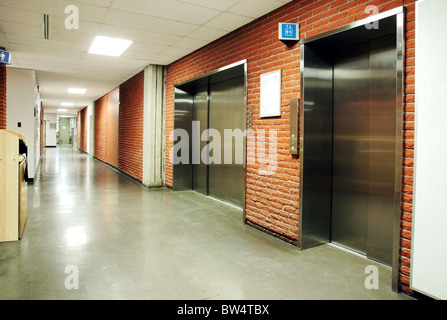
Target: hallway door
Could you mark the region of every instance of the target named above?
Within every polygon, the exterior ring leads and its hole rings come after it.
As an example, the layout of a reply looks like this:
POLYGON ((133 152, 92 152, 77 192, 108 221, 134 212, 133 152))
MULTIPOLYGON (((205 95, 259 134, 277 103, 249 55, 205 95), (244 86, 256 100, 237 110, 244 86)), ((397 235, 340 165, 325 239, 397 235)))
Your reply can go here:
POLYGON ((59 138, 61 142, 62 145, 68 145, 70 144, 71 126, 70 122, 70 118, 60 118, 59 121, 59 138))

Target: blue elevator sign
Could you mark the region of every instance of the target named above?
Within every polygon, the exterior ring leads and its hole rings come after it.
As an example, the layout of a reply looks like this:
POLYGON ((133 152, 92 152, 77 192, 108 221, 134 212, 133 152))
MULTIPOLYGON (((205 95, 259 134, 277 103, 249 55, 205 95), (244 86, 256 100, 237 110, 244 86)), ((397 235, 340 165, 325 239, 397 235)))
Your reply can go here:
POLYGON ((299 41, 300 39, 299 28, 299 24, 291 23, 280 23, 279 26, 279 40, 284 40, 299 41))
POLYGON ((11 56, 12 55, 8 52, 3 50, 0 50, 0 63, 6 64, 10 64, 11 56))

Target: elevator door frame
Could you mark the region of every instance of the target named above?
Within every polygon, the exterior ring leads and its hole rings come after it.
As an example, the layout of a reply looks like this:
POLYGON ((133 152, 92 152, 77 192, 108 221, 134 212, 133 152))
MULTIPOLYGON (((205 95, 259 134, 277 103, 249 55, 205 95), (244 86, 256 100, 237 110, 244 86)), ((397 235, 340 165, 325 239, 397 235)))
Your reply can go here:
MULTIPOLYGON (((194 119, 193 111, 188 114, 187 110, 194 110, 194 98, 196 93, 199 88, 207 87, 208 107, 210 102, 210 93, 209 89, 211 85, 217 83, 235 78, 243 77, 244 95, 244 102, 243 104, 244 110, 247 111, 247 60, 240 61, 218 69, 198 77, 175 84, 174 129, 179 128, 185 129, 191 136, 192 130, 192 122, 194 119)), ((194 147, 189 140, 190 159, 188 164, 182 164, 174 165, 173 182, 173 190, 177 191, 194 190, 193 160, 191 155, 194 147)), ((242 197, 242 208, 243 213, 242 220, 245 224, 246 212, 245 208, 246 198, 246 169, 247 157, 246 152, 247 148, 246 145, 247 139, 244 138, 243 146, 244 146, 243 172, 244 190, 242 197)), ((245 112, 244 127, 246 130, 247 116, 245 112)), ((208 114, 208 125, 210 120, 208 114)))
POLYGON ((301 95, 302 107, 300 111, 300 157, 302 166, 300 176, 301 185, 300 194, 299 248, 303 250, 330 243, 331 239, 332 171, 332 139, 333 71, 332 52, 339 48, 345 47, 392 34, 396 35, 396 147, 394 205, 392 282, 392 290, 398 292, 400 257, 400 231, 402 164, 403 150, 402 146, 403 118, 403 65, 404 43, 404 7, 400 7, 344 26, 301 41, 301 95), (377 21, 379 22, 379 29, 372 29, 368 26, 377 21))

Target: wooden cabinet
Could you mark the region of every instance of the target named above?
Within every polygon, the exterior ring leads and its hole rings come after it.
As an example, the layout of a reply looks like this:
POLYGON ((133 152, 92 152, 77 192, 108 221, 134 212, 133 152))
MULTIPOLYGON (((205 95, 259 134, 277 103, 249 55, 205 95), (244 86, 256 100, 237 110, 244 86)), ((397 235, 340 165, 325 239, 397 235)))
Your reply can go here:
POLYGON ((27 217, 27 182, 25 181, 26 169, 26 156, 19 153, 20 139, 25 143, 25 137, 19 133, 6 130, 0 130, 0 242, 17 241, 22 237, 27 217))

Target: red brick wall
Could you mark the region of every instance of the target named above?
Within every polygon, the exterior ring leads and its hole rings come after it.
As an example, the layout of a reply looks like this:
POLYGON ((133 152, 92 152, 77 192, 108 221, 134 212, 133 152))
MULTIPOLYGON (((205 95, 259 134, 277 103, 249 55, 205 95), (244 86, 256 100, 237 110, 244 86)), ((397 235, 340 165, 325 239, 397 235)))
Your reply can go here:
POLYGON ((405 94, 404 99, 404 150, 403 173, 404 175, 402 187, 402 209, 401 228, 402 232, 401 237, 401 284, 403 289, 408 292, 413 292, 409 289, 410 281, 411 239, 412 233, 413 193, 414 169, 414 157, 415 117, 415 5, 416 1, 412 0, 404 0, 407 11, 405 27, 406 50, 404 67, 405 75, 404 90, 405 94))
POLYGON ((0 129, 6 129, 7 125, 7 118, 6 109, 7 105, 6 101, 7 95, 6 97, 7 76, 7 69, 5 64, 0 64, 0 129))
POLYGON ((144 109, 144 70, 120 86, 119 128, 118 161, 118 169, 137 180, 141 182, 143 178, 143 131, 144 109))
POLYGON ((109 94, 106 94, 95 102, 95 121, 94 153, 95 157, 101 161, 106 162, 107 160, 107 112, 108 106, 109 94))
MULTIPOLYGON (((95 157, 104 162, 112 165, 127 175, 141 182, 143 178, 143 132, 144 110, 144 71, 142 71, 119 86, 119 92, 116 90, 110 92, 95 102, 95 157), (117 128, 114 128, 115 124, 117 109, 118 111, 117 128), (117 129, 117 141, 111 137, 115 135, 117 129), (111 159, 117 158, 117 163, 112 163, 111 159), (117 92, 119 95, 119 105, 116 96, 117 92)), ((81 148, 85 147, 84 152, 87 147, 87 134, 85 131, 85 145, 83 145, 83 140, 81 140, 81 148)), ((88 120, 81 117, 81 126, 88 120)))
POLYGON ((107 126, 106 131, 106 158, 105 162, 114 167, 114 168, 118 168, 118 147, 119 143, 118 139, 119 121, 119 88, 117 88, 112 91, 108 93, 108 100, 106 122, 107 126))
MULTIPOLYGON (((401 283, 404 290, 408 291, 411 249, 411 231, 413 191, 414 121, 414 22, 415 0, 318 0, 296 0, 241 28, 205 47, 169 65, 167 71, 166 116, 166 138, 167 156, 174 144, 168 139, 173 129, 174 111, 174 84, 190 79, 243 59, 248 60, 248 82, 247 105, 253 107, 253 130, 278 129, 278 168, 275 174, 267 177, 258 174, 259 165, 247 164, 247 189, 246 212, 248 222, 262 227, 296 244, 299 236, 299 180, 300 160, 291 156, 288 150, 289 122, 289 99, 299 97, 300 87, 300 45, 286 46, 277 39, 278 22, 300 22, 301 38, 306 38, 367 17, 365 10, 367 5, 376 5, 381 12, 405 5, 407 9, 406 21, 405 102, 403 107, 405 114, 404 124, 405 128, 405 157, 403 167, 404 174, 402 198, 402 250, 401 283), (278 69, 282 69, 282 117, 273 119, 260 119, 259 113, 260 93, 259 85, 260 74, 278 69)), ((173 187, 173 165, 166 156, 166 186, 173 187)))
POLYGON ((87 153, 88 149, 88 134, 87 130, 88 112, 88 108, 86 107, 78 113, 78 149, 79 149, 87 153))

